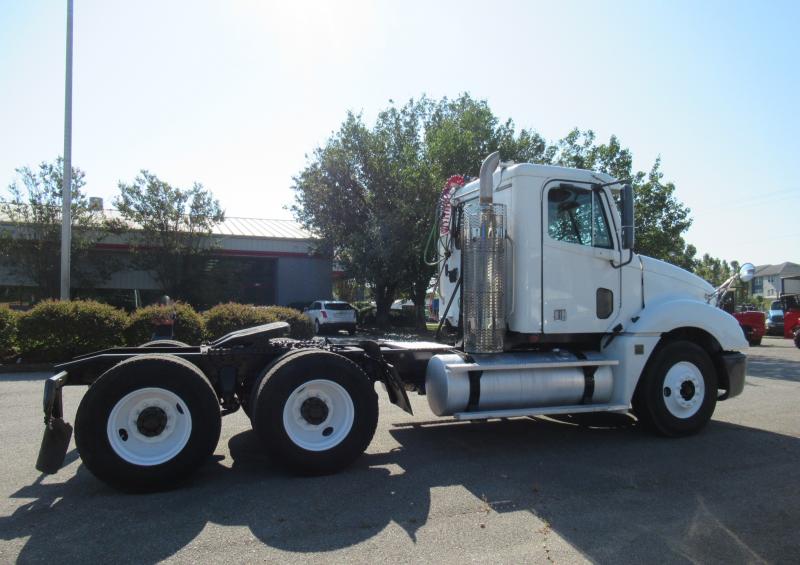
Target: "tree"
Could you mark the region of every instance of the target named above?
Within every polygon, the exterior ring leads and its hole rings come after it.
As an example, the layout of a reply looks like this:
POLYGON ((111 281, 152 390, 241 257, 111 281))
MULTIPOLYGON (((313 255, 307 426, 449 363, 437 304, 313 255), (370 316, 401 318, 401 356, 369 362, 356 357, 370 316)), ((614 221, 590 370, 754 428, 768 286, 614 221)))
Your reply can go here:
MULTIPOLYGON (((3 226, 0 230, 0 260, 9 271, 20 279, 35 286, 34 299, 58 298, 60 289, 61 231, 63 160, 60 156, 55 162, 42 162, 36 171, 26 167, 15 169, 20 178, 8 187, 9 199, 0 204, 0 213, 3 217, 3 226)), ((85 172, 73 167, 71 193, 72 238, 71 249, 71 277, 73 287, 91 288, 110 277, 112 264, 104 261, 89 261, 89 252, 105 235, 103 214, 90 209, 88 199, 82 189, 85 184, 85 172)))
MULTIPOLYGON (((295 179, 296 203, 293 209, 298 220, 324 240, 351 277, 371 285, 377 304, 376 319, 380 326, 386 326, 391 301, 400 293, 410 296, 416 305, 418 327, 424 327, 424 301, 436 268, 424 262, 423 251, 432 227, 437 202, 446 178, 455 171, 476 174, 486 153, 495 150, 502 142, 510 146, 514 136, 512 123, 500 126, 485 102, 464 95, 457 99, 434 102, 424 97, 399 107, 394 104, 381 112, 372 128, 366 127, 361 117, 350 113, 341 128, 324 146, 316 150, 309 164, 295 179)), ((525 139, 524 148, 533 147, 533 136, 525 139)))
MULTIPOLYGON (((396 294, 408 277, 408 262, 413 245, 408 242, 419 235, 414 232, 414 221, 425 222, 416 216, 413 205, 422 193, 431 190, 425 171, 419 168, 419 129, 420 106, 412 102, 404 108, 382 113, 375 128, 369 130, 360 116, 350 113, 340 128, 324 146, 315 150, 312 161, 294 180, 296 203, 293 210, 299 221, 323 239, 324 245, 333 252, 350 276, 372 288, 377 306, 376 319, 384 327, 388 321, 389 308, 396 294)), ((430 210, 424 217, 430 218, 430 210)))
POLYGON ((203 290, 205 266, 214 246, 211 235, 214 226, 224 221, 224 213, 214 195, 197 182, 189 189, 182 189, 172 186, 146 170, 142 170, 132 184, 119 183, 120 195, 113 201, 123 220, 115 226, 119 230, 131 230, 131 244, 135 265, 139 268, 152 272, 162 291, 177 297, 190 300, 203 290))
POLYGON ((693 269, 696 274, 714 286, 717 287, 730 277, 733 273, 731 266, 723 259, 712 257, 706 252, 702 258, 696 261, 693 269))

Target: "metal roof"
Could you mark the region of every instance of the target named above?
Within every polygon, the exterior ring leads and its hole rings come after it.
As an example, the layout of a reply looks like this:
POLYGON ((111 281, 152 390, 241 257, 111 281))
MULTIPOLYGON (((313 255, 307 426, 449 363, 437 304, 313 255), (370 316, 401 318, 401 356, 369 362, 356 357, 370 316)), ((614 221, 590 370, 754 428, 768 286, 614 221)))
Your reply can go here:
MULTIPOLYGON (((232 217, 226 216, 225 220, 212 229, 213 234, 223 236, 272 239, 303 240, 315 239, 313 235, 294 220, 232 217)), ((113 209, 103 209, 102 214, 109 220, 122 220, 118 211, 113 209)), ((0 213, 0 223, 7 223, 9 219, 0 213)), ((137 228, 132 223, 125 222, 132 229, 137 228)))
POLYGON ((227 217, 222 223, 214 227, 213 233, 217 235, 261 238, 276 239, 300 239, 304 240, 313 238, 312 234, 307 231, 298 223, 291 220, 227 217))

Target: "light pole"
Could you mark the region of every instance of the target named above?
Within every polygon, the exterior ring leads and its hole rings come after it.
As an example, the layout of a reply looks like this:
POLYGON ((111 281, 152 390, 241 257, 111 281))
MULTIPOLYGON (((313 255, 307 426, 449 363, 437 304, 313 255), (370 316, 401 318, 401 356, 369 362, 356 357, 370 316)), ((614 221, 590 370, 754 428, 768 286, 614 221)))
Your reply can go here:
POLYGON ((70 300, 70 265, 71 243, 71 146, 72 120, 72 64, 73 42, 73 0, 67 0, 66 66, 65 93, 64 153, 63 162, 62 211, 61 258, 60 296, 61 300, 70 300))

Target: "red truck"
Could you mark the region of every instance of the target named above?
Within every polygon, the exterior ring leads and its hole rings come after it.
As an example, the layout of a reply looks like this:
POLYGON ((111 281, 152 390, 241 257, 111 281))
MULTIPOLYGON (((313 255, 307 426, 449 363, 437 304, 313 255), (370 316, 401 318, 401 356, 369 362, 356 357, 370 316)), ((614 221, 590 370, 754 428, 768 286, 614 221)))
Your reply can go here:
POLYGON ((737 309, 735 288, 732 286, 736 281, 736 274, 719 287, 720 298, 718 306, 733 316, 738 322, 748 342, 752 346, 760 346, 763 337, 766 333, 766 314, 757 310, 751 305, 744 304, 737 309))
POLYGON ((746 338, 751 346, 757 346, 761 344, 762 339, 766 332, 766 316, 763 312, 747 309, 748 310, 731 313, 737 320, 742 328, 746 338))
POLYGON ((781 292, 780 297, 784 313, 784 337, 788 339, 792 339, 797 347, 800 348, 800 275, 789 277, 781 278, 781 292))

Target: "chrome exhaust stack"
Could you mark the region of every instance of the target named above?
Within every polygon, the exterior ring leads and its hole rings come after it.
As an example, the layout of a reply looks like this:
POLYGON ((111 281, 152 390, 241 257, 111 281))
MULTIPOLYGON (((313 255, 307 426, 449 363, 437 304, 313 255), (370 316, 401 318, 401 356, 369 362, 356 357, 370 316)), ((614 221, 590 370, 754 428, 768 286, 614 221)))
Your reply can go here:
POLYGON ((493 203, 493 174, 500 161, 499 151, 489 155, 482 164, 480 171, 480 195, 478 203, 472 203, 465 206, 461 230, 463 271, 463 310, 464 350, 470 353, 497 353, 503 351, 506 328, 505 296, 506 250, 506 239, 507 219, 505 205, 493 203))

